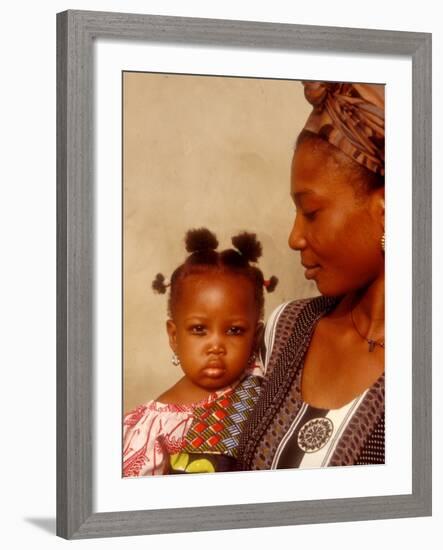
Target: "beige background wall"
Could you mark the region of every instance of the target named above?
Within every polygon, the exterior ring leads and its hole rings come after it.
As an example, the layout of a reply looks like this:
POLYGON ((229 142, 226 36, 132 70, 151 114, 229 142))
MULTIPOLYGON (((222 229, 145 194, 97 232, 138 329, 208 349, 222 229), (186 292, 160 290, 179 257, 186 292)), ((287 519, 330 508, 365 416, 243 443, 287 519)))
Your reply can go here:
POLYGON ((297 253, 288 249, 287 240, 295 210, 289 196, 289 177, 291 157, 295 139, 310 111, 299 82, 257 79, 137 73, 124 73, 124 382, 124 410, 128 411, 138 404, 158 396, 181 376, 180 368, 172 366, 165 328, 167 297, 153 293, 151 283, 158 271, 168 277, 185 257, 183 238, 188 228, 205 226, 215 232, 222 248, 230 247, 230 237, 243 229, 256 232, 263 245, 264 253, 259 265, 266 276, 278 275, 280 282, 275 292, 266 296, 266 314, 284 300, 317 294, 315 284, 305 281, 297 253))

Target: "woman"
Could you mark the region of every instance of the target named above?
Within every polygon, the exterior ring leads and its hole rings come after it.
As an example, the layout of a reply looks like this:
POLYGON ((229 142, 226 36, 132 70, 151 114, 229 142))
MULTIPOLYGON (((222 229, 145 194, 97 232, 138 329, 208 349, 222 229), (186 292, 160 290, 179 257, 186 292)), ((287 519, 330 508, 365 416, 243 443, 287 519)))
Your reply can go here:
POLYGON ((384 90, 383 86, 345 83, 304 82, 305 96, 314 108, 297 140, 291 170, 291 195, 296 207, 295 221, 289 237, 289 247, 299 252, 306 278, 314 280, 322 296, 283 304, 271 316, 265 332, 265 348, 266 382, 243 435, 240 448, 241 468, 246 470, 384 463, 384 90))

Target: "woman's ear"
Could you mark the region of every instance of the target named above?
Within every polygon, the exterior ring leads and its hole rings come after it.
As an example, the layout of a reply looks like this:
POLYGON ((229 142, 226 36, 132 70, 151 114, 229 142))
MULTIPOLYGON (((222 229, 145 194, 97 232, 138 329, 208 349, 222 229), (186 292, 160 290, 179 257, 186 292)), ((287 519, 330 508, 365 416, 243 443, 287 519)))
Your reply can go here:
POLYGON ((376 214, 382 226, 382 230, 384 231, 385 225, 385 191, 383 186, 374 192, 374 200, 375 202, 376 214))
POLYGON ((169 319, 166 324, 167 331, 169 339, 169 344, 171 348, 174 353, 177 351, 177 332, 176 325, 173 320, 169 319))
POLYGON ((385 229, 385 200, 384 187, 383 190, 382 196, 380 199, 380 207, 382 212, 381 215, 382 216, 383 232, 385 229))

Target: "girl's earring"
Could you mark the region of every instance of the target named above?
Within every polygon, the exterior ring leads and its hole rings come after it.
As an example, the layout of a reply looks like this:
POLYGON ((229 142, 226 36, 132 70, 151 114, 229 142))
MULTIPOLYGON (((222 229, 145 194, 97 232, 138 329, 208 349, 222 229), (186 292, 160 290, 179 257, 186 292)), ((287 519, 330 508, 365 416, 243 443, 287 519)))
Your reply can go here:
POLYGON ((256 360, 256 354, 254 353, 249 357, 247 365, 250 366, 254 364, 256 360))
POLYGON ((383 252, 385 252, 385 234, 383 234, 383 236, 381 238, 381 247, 383 252))
POLYGON ((181 365, 179 357, 175 354, 177 353, 173 353, 172 358, 172 364, 175 366, 179 366, 181 365))

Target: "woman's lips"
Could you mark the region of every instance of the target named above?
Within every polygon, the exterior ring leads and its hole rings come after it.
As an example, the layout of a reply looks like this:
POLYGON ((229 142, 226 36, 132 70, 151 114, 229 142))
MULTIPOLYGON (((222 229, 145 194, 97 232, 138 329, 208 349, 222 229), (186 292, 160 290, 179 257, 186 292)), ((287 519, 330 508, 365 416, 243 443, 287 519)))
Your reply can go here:
POLYGON ((316 275, 320 269, 320 267, 319 265, 315 265, 309 266, 304 265, 305 269, 305 274, 304 274, 306 279, 311 279, 315 278, 316 275))

